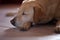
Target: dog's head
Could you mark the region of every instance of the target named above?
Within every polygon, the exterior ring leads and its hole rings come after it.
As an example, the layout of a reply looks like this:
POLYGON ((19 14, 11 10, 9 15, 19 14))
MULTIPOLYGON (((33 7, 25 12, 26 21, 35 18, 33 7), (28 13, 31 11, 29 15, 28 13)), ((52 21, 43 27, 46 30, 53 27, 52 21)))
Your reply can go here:
POLYGON ((34 7, 26 6, 24 7, 20 7, 20 9, 17 15, 14 19, 11 20, 11 22, 14 26, 23 28, 27 29, 26 28, 28 29, 29 26, 30 28, 31 22, 34 23, 32 22, 37 23, 41 20, 39 20, 40 18, 41 8, 37 7, 34 7))

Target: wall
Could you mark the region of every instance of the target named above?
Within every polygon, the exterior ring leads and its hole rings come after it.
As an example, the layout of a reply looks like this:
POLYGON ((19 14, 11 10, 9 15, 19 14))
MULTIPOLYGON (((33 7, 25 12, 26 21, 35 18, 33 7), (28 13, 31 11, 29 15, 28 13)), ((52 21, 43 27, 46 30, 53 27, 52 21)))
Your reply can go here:
POLYGON ((24 0, 0 0, 0 4, 22 4, 20 3, 24 0))

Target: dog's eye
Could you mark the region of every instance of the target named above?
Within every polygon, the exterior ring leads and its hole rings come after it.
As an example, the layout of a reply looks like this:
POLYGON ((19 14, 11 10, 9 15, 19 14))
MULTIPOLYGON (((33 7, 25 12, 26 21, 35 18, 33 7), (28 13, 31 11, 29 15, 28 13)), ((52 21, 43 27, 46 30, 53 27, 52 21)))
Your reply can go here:
POLYGON ((23 14, 21 15, 26 15, 23 11, 23 14))

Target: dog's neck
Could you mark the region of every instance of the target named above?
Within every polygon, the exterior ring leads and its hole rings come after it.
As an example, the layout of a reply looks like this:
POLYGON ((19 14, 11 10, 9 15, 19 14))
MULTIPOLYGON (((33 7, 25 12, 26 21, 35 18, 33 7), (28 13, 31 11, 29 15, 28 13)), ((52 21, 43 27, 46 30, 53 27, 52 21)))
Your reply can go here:
POLYGON ((34 0, 24 0, 23 3, 32 1, 36 1, 34 0))

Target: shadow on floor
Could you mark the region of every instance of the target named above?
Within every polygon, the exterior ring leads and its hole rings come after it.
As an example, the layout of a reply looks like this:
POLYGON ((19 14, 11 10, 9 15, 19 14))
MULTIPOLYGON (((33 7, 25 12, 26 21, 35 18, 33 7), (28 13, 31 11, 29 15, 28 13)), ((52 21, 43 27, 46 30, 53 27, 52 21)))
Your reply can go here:
POLYGON ((27 31, 19 31, 18 29, 14 28, 12 28, 5 30, 5 37, 34 37, 41 36, 45 36, 54 34, 54 25, 53 27, 49 26, 44 25, 46 26, 41 26, 35 25, 37 26, 32 27, 27 31))

